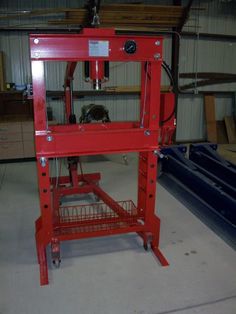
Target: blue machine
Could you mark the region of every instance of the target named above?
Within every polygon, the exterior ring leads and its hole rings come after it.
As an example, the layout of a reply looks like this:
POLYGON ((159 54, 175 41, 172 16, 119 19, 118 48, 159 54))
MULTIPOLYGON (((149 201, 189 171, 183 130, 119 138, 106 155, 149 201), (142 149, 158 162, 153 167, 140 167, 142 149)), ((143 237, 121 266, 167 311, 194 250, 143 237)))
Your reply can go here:
POLYGON ((223 158, 216 152, 217 144, 191 144, 189 150, 189 158, 187 158, 187 147, 183 145, 174 146, 162 149, 161 152, 164 156, 161 160, 161 170, 163 174, 160 181, 164 185, 175 193, 179 194, 184 192, 185 199, 187 194, 202 204, 195 206, 195 212, 202 217, 206 217, 211 226, 215 230, 221 229, 223 237, 227 239, 230 244, 236 247, 236 166, 223 158))

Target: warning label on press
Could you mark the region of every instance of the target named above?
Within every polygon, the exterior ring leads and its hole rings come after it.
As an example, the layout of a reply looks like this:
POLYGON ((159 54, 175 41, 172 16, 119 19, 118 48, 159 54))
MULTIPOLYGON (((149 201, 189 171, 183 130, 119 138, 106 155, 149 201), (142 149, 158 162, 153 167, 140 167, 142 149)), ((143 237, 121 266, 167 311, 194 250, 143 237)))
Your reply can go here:
POLYGON ((109 55, 109 41, 101 41, 89 40, 89 56, 92 57, 108 57, 109 55))

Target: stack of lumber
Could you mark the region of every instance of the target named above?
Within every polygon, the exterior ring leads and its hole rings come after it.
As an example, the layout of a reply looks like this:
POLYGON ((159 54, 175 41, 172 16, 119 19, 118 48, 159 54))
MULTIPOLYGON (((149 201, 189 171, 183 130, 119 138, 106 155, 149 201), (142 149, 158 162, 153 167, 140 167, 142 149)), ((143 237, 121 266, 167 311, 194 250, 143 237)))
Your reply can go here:
MULTIPOLYGON (((185 16, 185 8, 181 6, 164 6, 154 5, 132 4, 113 4, 101 6, 99 13, 100 23, 101 27, 135 27, 135 29, 140 28, 157 28, 166 29, 174 27, 178 27, 182 22, 185 16)), ((51 25, 85 25, 86 21, 88 22, 88 11, 84 9, 79 9, 75 10, 66 11, 65 19, 57 20, 52 20, 48 22, 51 25)))
MULTIPOLYGON (((113 27, 119 29, 135 29, 146 31, 144 30, 150 31, 151 30, 155 31, 172 29, 173 27, 180 28, 182 27, 188 16, 188 8, 181 6, 174 6, 168 5, 164 6, 160 5, 152 5, 138 4, 132 3, 134 4, 109 4, 101 6, 99 12, 100 27, 113 27)), ((21 22, 25 19, 48 16, 50 19, 46 24, 53 26, 55 25, 60 26, 80 26, 84 27, 90 25, 91 21, 89 15, 89 10, 86 8, 49 8, 47 9, 42 9, 19 11, 10 12, 5 14, 0 14, 0 26, 3 28, 11 25, 11 21, 16 21, 20 18, 21 22)), ((35 22, 32 19, 32 23, 26 22, 28 23, 23 25, 30 25, 35 22)))

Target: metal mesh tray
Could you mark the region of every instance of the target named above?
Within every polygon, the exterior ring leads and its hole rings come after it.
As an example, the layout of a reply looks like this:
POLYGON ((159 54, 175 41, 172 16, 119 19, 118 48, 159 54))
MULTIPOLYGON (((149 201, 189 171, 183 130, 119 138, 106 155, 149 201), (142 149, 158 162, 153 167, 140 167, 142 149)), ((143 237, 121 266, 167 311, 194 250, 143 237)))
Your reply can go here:
MULTIPOLYGON (((111 207, 104 203, 95 203, 91 204, 82 205, 64 206, 59 207, 59 219, 60 223, 81 222, 87 222, 96 220, 96 221, 115 218, 115 219, 122 218, 119 214, 114 211, 111 207)), ((126 201, 121 201, 116 203, 123 208, 125 216, 124 218, 129 219, 133 219, 137 218, 138 211, 134 204, 131 200, 126 201)))

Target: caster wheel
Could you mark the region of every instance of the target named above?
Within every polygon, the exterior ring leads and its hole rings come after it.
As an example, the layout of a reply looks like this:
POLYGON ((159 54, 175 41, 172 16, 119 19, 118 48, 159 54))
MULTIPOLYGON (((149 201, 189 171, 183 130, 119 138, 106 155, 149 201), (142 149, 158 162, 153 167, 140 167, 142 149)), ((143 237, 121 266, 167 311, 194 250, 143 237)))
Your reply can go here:
POLYGON ((59 268, 60 266, 61 260, 59 259, 55 259, 52 261, 54 266, 56 267, 54 268, 59 268))
POLYGON ((122 157, 125 165, 126 165, 130 164, 128 163, 128 159, 127 155, 123 155, 122 157))
POLYGON ((95 201, 95 202, 99 202, 100 200, 100 198, 99 197, 95 195, 94 197, 95 201))
POLYGON ((143 243, 144 250, 147 251, 148 251, 149 247, 147 243, 145 243, 144 245, 143 243))

